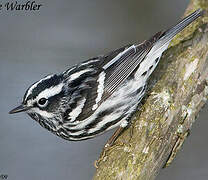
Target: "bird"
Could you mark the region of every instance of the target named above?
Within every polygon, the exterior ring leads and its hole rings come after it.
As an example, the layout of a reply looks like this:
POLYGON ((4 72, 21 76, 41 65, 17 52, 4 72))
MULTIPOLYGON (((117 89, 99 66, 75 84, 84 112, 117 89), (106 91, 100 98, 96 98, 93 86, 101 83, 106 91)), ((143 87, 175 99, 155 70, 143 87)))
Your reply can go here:
POLYGON ((141 101, 146 94, 146 90, 148 85, 148 80, 159 62, 163 52, 167 49, 171 41, 177 34, 203 14, 203 10, 199 9, 186 17, 174 26, 165 31, 160 31, 147 40, 139 44, 132 44, 122 47, 100 56, 94 57, 75 65, 68 69, 58 74, 48 75, 31 85, 25 92, 21 105, 15 108, 8 113, 12 114, 25 111, 30 117, 36 121, 43 127, 58 136, 66 140, 73 141, 79 141, 89 139, 97 136, 113 128, 117 128, 111 138, 107 141, 106 146, 112 146, 117 138, 130 123, 132 115, 137 109, 141 103, 141 101))

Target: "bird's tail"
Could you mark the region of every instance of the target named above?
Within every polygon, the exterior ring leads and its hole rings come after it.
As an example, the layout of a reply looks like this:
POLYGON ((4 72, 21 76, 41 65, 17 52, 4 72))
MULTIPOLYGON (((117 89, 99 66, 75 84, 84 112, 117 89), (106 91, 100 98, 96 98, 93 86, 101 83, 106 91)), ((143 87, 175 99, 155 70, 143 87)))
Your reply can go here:
POLYGON ((181 31, 187 26, 190 24, 199 17, 202 16, 204 11, 200 9, 197 10, 183 19, 177 24, 171 28, 167 30, 164 34, 163 38, 165 41, 169 41, 170 40, 177 34, 181 31))
POLYGON ((160 51, 164 51, 168 46, 170 42, 176 34, 177 34, 190 24, 199 17, 203 15, 204 11, 200 9, 197 10, 183 19, 178 23, 174 26, 164 32, 156 42, 153 47, 150 53, 152 56, 152 53, 155 54, 159 53, 160 51))

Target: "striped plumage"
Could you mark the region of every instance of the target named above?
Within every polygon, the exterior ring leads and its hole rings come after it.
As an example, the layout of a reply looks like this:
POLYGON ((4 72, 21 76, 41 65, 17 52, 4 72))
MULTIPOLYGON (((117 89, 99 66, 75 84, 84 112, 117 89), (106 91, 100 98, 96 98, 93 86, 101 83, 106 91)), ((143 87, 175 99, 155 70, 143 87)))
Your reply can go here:
POLYGON ((162 54, 167 48, 173 37, 202 14, 202 10, 197 10, 173 27, 166 31, 158 33, 148 40, 138 45, 129 45, 113 51, 105 55, 96 57, 76 65, 62 73, 47 76, 29 87, 24 96, 22 105, 14 109, 10 113, 25 111, 42 126, 59 136, 68 140, 84 140, 95 136, 115 127, 125 127, 128 125, 131 115, 135 111, 144 95, 148 79, 158 63, 162 54))

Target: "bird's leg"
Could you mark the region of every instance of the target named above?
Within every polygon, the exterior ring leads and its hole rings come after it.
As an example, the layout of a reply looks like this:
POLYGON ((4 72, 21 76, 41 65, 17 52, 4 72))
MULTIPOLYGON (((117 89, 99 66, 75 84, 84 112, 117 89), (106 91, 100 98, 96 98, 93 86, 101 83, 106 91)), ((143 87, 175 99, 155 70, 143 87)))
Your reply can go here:
POLYGON ((114 149, 113 146, 114 143, 118 137, 122 132, 125 128, 120 126, 118 129, 117 127, 117 129, 111 137, 107 142, 104 147, 102 152, 100 158, 94 162, 94 165, 97 169, 98 167, 99 162, 103 160, 106 154, 106 151, 110 151, 110 150, 114 149))
POLYGON ((105 145, 105 147, 103 148, 111 147, 114 143, 118 137, 122 132, 124 129, 124 127, 119 126, 119 128, 117 128, 117 129, 111 137, 110 139, 109 137, 109 139, 105 145))

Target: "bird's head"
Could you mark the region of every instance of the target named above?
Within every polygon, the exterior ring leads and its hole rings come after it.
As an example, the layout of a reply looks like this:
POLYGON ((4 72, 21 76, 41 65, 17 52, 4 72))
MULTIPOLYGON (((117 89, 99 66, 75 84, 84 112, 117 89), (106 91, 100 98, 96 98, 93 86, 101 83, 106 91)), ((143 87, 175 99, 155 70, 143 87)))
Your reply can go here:
POLYGON ((42 121, 51 119, 52 120, 57 120, 61 118, 61 110, 63 102, 61 102, 65 99, 65 95, 66 91, 64 85, 65 85, 63 75, 59 75, 53 74, 55 75, 51 75, 47 76, 36 82, 28 88, 23 98, 21 105, 15 108, 9 112, 11 114, 21 112, 25 112, 29 114, 32 118, 38 121, 42 120, 42 121))

